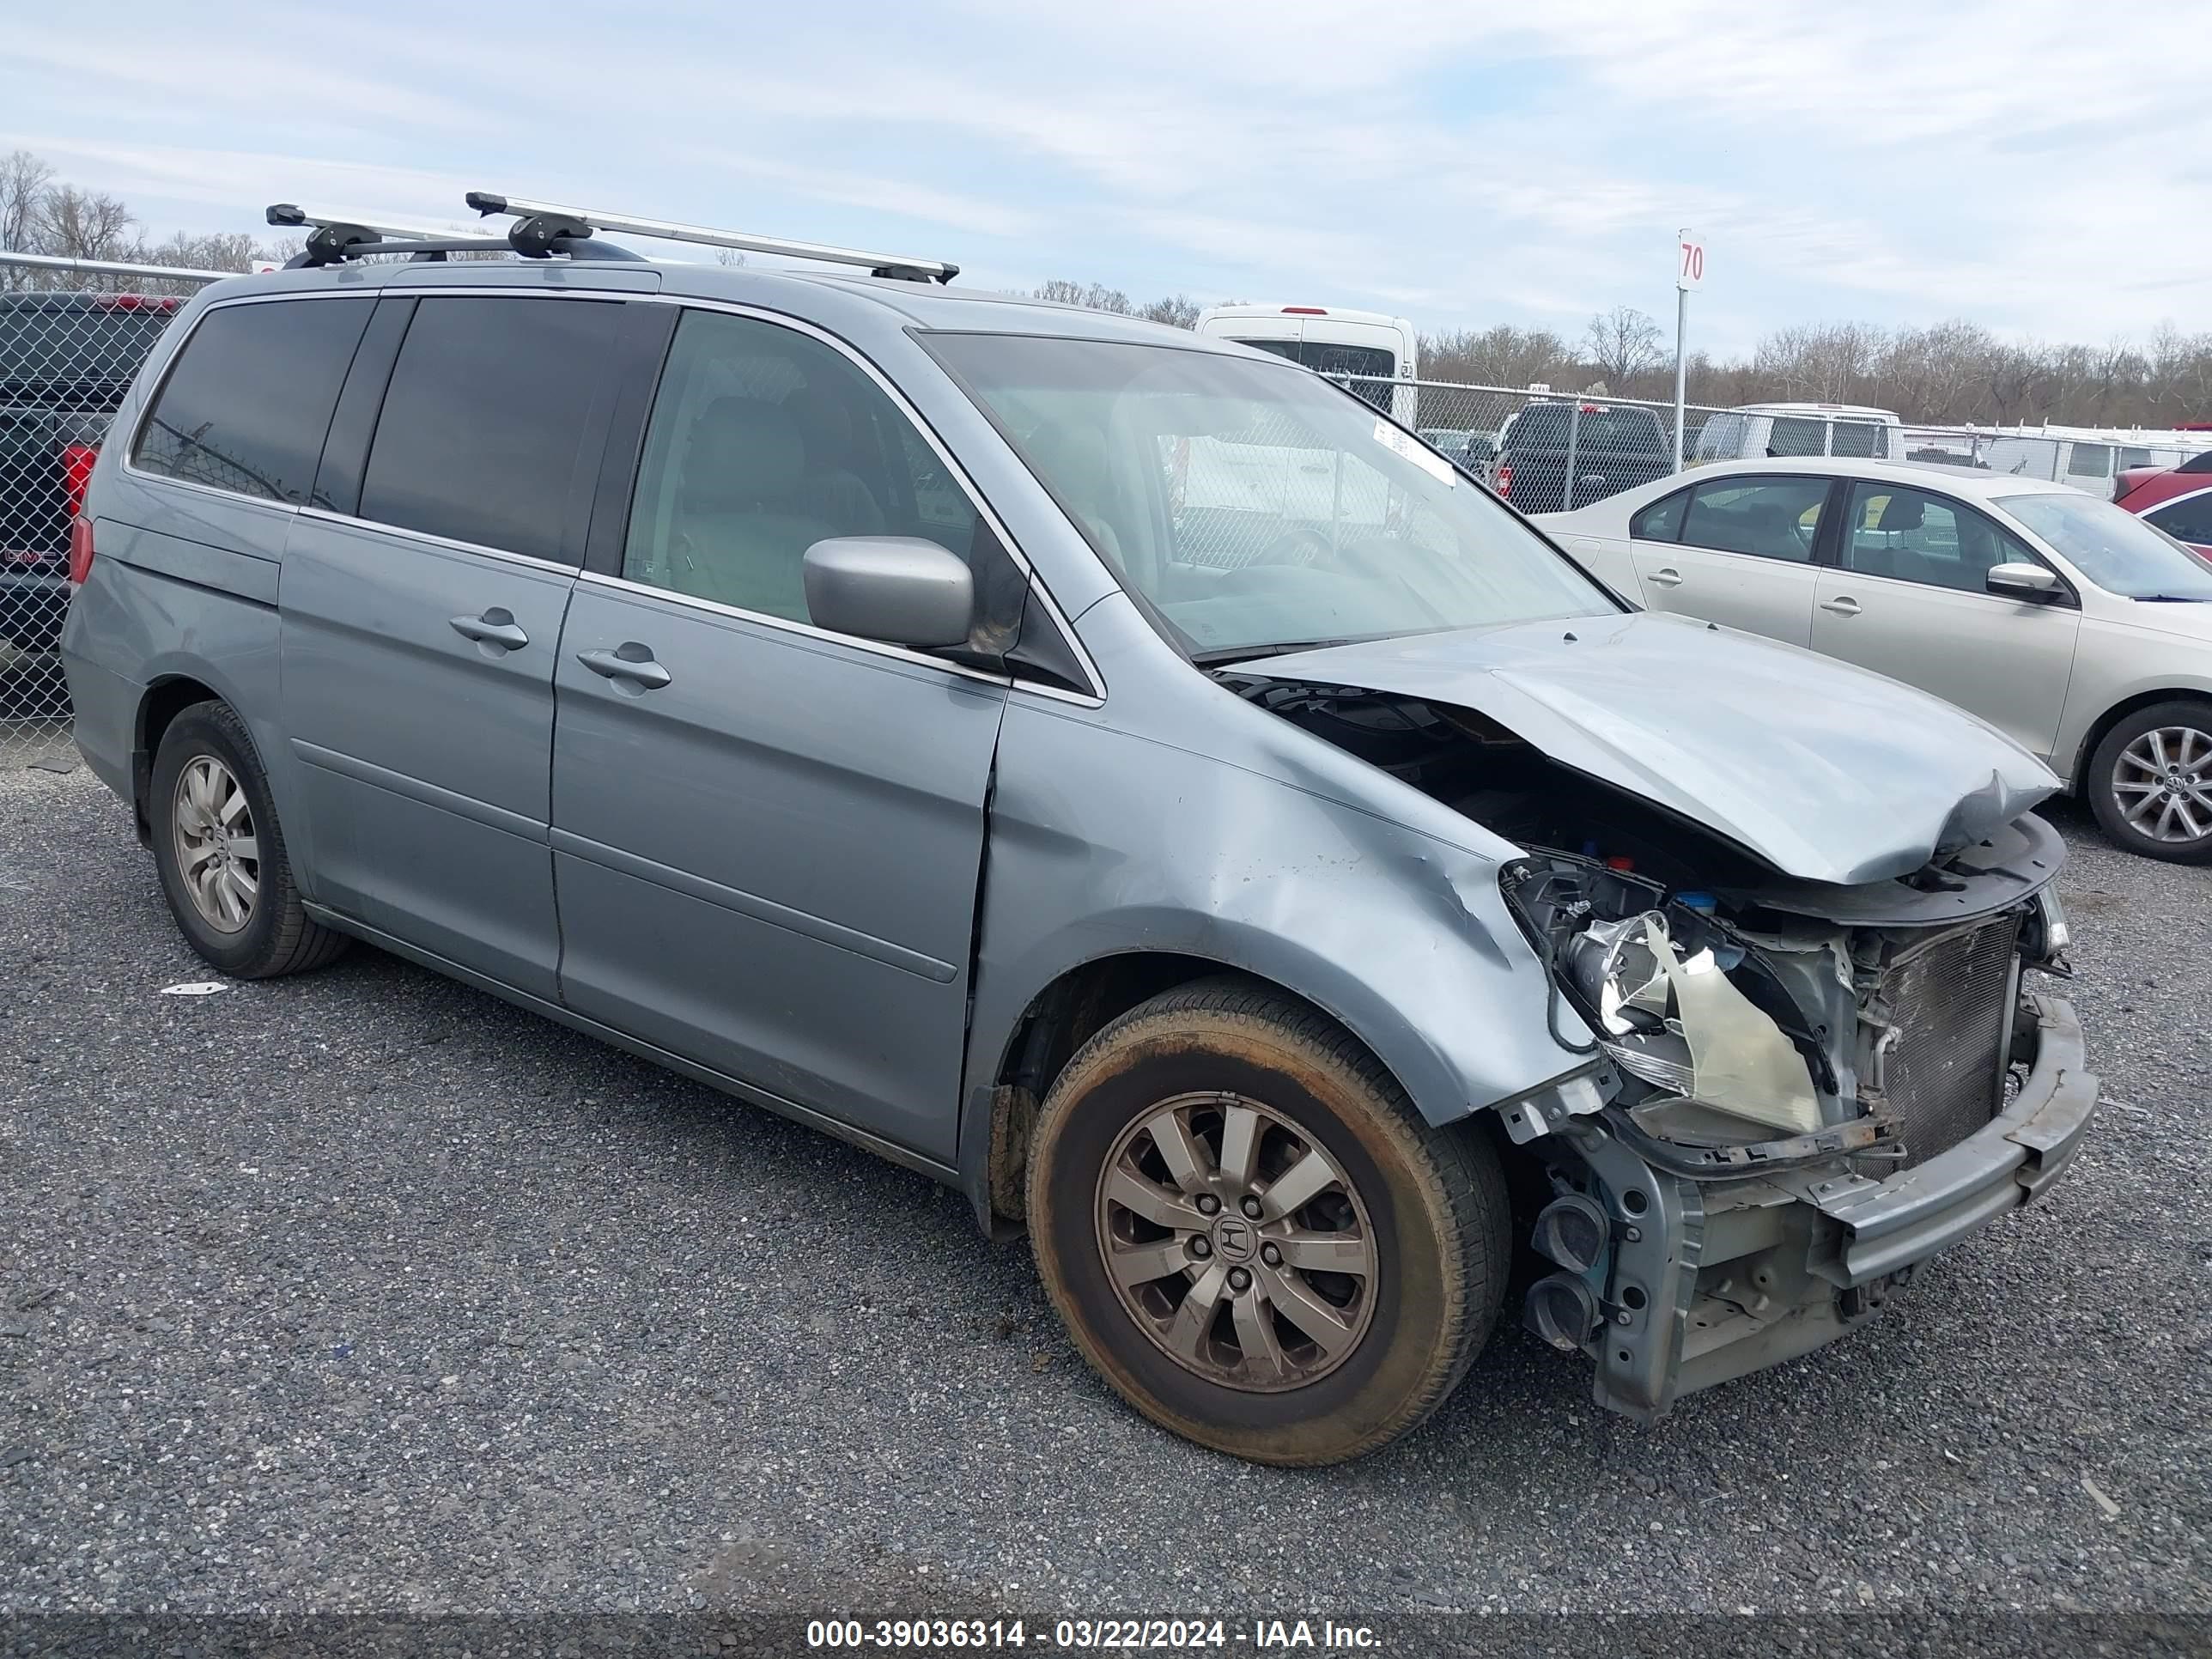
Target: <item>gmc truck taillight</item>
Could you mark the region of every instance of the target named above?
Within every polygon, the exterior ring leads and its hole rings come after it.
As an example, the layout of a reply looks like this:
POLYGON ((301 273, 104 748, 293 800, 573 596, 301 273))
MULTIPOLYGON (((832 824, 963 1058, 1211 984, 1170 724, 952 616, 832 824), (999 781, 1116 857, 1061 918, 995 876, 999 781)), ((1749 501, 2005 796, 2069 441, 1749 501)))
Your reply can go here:
POLYGON ((96 445, 70 444, 64 447, 60 453, 67 514, 74 520, 82 514, 88 480, 99 453, 96 445))
POLYGON ((68 580, 74 586, 81 586, 87 581, 95 553, 93 520, 81 514, 73 520, 70 528, 68 580))
POLYGON ((1498 494, 1502 497, 1510 495, 1512 470, 1509 464, 1500 464, 1496 470, 1496 487, 1498 494))

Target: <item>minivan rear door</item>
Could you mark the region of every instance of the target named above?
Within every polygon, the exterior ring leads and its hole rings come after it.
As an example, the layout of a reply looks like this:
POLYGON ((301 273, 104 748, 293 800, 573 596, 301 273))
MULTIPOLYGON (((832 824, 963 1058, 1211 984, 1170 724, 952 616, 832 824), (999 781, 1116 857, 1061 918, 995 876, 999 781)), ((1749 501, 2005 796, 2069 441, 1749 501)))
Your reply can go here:
POLYGON ((279 595, 283 720, 301 783, 301 817, 315 901, 444 962, 545 999, 556 995, 559 939, 554 904, 548 808, 556 650, 581 552, 629 313, 660 308, 548 291, 382 298, 333 419, 313 506, 301 511, 287 544, 279 595))

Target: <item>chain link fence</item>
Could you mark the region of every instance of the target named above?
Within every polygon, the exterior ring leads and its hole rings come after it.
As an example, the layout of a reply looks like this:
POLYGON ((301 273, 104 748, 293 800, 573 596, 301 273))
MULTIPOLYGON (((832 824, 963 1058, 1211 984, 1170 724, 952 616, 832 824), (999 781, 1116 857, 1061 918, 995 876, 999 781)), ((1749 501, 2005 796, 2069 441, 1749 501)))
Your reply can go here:
POLYGON ((58 641, 68 604, 71 531, 94 459, 133 375, 190 293, 224 274, 0 252, 0 769, 67 765, 72 757, 68 693, 58 657, 58 641))

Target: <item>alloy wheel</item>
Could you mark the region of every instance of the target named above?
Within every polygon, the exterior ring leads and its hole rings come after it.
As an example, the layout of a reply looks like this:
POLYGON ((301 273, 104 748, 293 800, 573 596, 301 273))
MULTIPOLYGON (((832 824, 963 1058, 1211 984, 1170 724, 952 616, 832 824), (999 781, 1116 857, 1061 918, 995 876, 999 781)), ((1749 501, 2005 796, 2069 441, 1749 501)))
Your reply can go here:
POLYGON ((2122 817, 2134 830, 2152 841, 2169 844, 2188 844, 2212 836, 2212 735, 2191 726, 2161 726, 2142 732, 2120 752, 2109 786, 2122 817))
POLYGON ((218 932, 233 934, 243 929, 252 918, 259 891, 260 856, 251 810, 243 786, 222 761, 211 755, 199 754, 186 763, 178 775, 173 805, 173 842, 178 869, 186 892, 201 919, 218 932))
POLYGON ((1340 1164, 1289 1115, 1239 1095, 1208 1091, 1161 1101, 1121 1133, 1103 1164, 1097 1184, 1096 1227, 1109 1277, 1123 1307, 1148 1340, 1181 1365, 1213 1382, 1252 1392, 1278 1392, 1313 1382, 1347 1361, 1369 1330, 1378 1292, 1378 1251, 1367 1206, 1340 1164))

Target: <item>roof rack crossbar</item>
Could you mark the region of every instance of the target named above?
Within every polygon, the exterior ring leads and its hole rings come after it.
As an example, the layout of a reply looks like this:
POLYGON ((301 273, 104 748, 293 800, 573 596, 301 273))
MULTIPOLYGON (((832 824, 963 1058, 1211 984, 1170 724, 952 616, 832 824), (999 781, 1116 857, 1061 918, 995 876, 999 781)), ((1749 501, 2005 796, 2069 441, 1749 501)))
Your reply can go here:
POLYGON ((614 244, 593 239, 590 225, 554 215, 536 215, 514 223, 501 238, 471 236, 464 233, 308 214, 295 204, 279 203, 265 210, 269 224, 287 228, 311 228, 304 251, 287 263, 288 269, 329 265, 375 255, 405 255, 417 260, 444 261, 451 253, 510 252, 538 260, 562 254, 579 261, 639 261, 643 256, 614 244))
POLYGON ((471 191, 465 197, 468 206, 484 216, 514 214, 527 222, 541 219, 575 222, 591 230, 605 231, 860 267, 877 275, 945 283, 958 274, 959 266, 947 262, 876 252, 640 217, 506 196, 496 192, 471 191))

